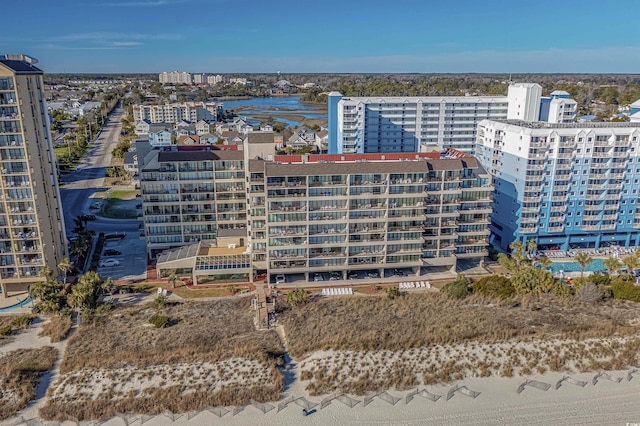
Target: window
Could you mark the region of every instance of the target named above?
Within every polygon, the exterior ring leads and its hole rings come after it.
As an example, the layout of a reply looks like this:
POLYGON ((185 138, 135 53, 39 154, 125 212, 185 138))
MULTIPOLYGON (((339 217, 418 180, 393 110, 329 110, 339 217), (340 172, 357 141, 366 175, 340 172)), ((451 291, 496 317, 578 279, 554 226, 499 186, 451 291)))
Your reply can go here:
POLYGON ((583 203, 581 200, 579 203, 578 201, 578 206, 582 206, 583 204, 583 203))

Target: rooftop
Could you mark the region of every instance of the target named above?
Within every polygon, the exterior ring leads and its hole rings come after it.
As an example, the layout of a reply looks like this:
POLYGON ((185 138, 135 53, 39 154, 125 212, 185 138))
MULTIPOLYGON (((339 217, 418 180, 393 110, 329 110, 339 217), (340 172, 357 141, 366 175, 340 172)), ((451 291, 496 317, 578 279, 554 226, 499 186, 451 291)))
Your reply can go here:
POLYGON ((43 71, 33 65, 38 62, 36 59, 22 54, 7 54, 5 55, 0 55, 0 63, 11 70, 15 73, 19 75, 21 74, 25 75, 34 74, 43 74, 43 71))
POLYGON ((598 128, 640 128, 640 123, 618 122, 588 122, 566 123, 531 122, 519 120, 487 120, 489 121, 534 129, 566 129, 579 128, 583 129, 598 128))

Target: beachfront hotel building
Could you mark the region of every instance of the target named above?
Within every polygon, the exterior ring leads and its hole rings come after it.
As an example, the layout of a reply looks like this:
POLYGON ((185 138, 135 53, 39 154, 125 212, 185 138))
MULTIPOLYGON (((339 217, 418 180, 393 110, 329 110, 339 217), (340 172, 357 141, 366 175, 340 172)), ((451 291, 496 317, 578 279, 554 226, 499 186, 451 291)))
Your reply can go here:
POLYGON ((57 272, 57 265, 66 255, 66 238, 53 149, 44 94, 43 71, 35 66, 36 60, 25 55, 0 55, 0 285, 3 298, 10 293, 26 291, 30 284, 42 280, 38 275, 39 269, 45 266, 57 272))
POLYGON ((636 123, 552 123, 505 120, 496 121, 486 120, 479 124, 476 157, 494 178, 495 189, 491 228, 493 242, 506 250, 511 242, 518 240, 524 243, 533 238, 541 248, 558 247, 563 250, 574 248, 597 248, 612 244, 627 247, 640 245, 640 212, 638 208, 640 185, 640 125, 636 123))
POLYGON ((196 123, 202 119, 210 123, 216 123, 218 109, 222 109, 222 105, 214 102, 187 102, 183 103, 171 103, 160 105, 133 105, 133 114, 134 124, 145 120, 151 123, 177 123, 184 120, 192 123, 196 123))
POLYGON ((344 97, 338 92, 331 92, 328 96, 329 153, 364 153, 438 151, 449 148, 473 154, 476 141, 476 130, 479 122, 485 119, 517 119, 526 121, 575 122, 577 105, 566 92, 556 91, 548 97, 541 97, 542 87, 534 83, 516 83, 510 85, 506 96, 410 97, 344 97))
MULTIPOLYGON (((175 147, 173 151, 159 150, 150 152, 140 173, 145 229, 151 257, 168 248, 178 248, 159 257, 159 262, 173 269, 185 268, 186 255, 195 266, 196 254, 227 247, 236 257, 250 254, 252 274, 268 273, 272 283, 276 276, 285 276, 287 281, 315 281, 319 275, 333 273, 334 279, 347 279, 348 272, 376 273, 383 277, 402 269, 415 276, 432 271, 454 270, 460 258, 471 264, 479 264, 487 254, 492 186, 491 177, 473 157, 460 153, 457 158, 447 154, 434 153, 343 155, 253 156, 247 148, 242 151, 181 151, 175 147), (190 250, 181 246, 198 243, 200 248, 190 250)), ((245 266, 228 267, 227 276, 239 270, 246 272, 245 266)), ((222 275, 225 270, 218 265, 216 273, 222 275)))

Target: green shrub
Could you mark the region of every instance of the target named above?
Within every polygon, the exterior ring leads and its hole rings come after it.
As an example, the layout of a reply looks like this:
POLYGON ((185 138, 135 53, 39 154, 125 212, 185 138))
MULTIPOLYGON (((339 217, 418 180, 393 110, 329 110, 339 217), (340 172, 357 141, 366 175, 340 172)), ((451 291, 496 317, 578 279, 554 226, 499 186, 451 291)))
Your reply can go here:
POLYGON ((441 291, 449 297, 456 299, 463 299, 468 296, 470 292, 469 287, 469 282, 467 278, 462 274, 458 274, 456 280, 452 282, 447 284, 443 287, 441 291))
POLYGON ((166 327, 169 321, 169 317, 157 314, 150 317, 149 322, 157 328, 162 328, 166 327))
POLYGON ((96 314, 104 314, 111 311, 115 309, 115 305, 111 303, 103 303, 99 305, 98 305, 95 311, 96 314))
POLYGON ((630 300, 636 302, 640 302, 640 287, 635 286, 633 282, 631 282, 621 279, 617 279, 612 282, 611 287, 613 294, 616 299, 630 300))
POLYGON ((398 287, 387 287, 385 290, 385 292, 387 296, 387 298, 392 300, 401 295, 401 292, 400 292, 398 287))
POLYGON ((607 286, 611 284, 611 279, 609 276, 598 274, 588 276, 584 277, 577 277, 572 279, 572 285, 574 288, 576 290, 586 283, 592 283, 598 286, 607 286))
POLYGON ((553 285, 550 292, 557 296, 568 296, 572 295, 572 290, 571 288, 565 281, 561 280, 556 280, 553 285))
POLYGON ((11 325, 16 328, 20 328, 25 329, 36 319, 36 316, 27 315, 25 316, 21 316, 14 319, 12 321, 11 325))
POLYGON ((494 297, 507 298, 515 294, 515 290, 508 279, 499 275, 491 275, 493 276, 484 277, 472 284, 471 288, 474 293, 479 293, 485 296, 494 297))
POLYGON ((10 325, 6 325, 8 326, 1 327, 0 330, 0 336, 6 336, 10 335, 12 331, 12 326, 10 325))

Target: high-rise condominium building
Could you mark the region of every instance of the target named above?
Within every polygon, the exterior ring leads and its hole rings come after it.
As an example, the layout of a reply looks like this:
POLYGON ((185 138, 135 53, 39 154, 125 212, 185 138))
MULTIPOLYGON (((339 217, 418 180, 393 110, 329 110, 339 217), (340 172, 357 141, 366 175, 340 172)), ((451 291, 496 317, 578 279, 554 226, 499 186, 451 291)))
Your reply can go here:
POLYGON ((487 255, 492 185, 490 176, 475 158, 459 153, 463 158, 441 158, 440 153, 275 156, 271 161, 248 155, 246 147, 244 151, 156 151, 151 153, 141 171, 141 186, 145 226, 149 249, 152 256, 166 249, 200 241, 234 237, 242 239, 240 245, 249 247, 254 272, 313 280, 315 274, 332 272, 346 280, 348 271, 374 271, 383 276, 399 268, 410 269, 415 276, 439 268, 454 268, 458 259, 477 264, 487 255))
POLYGON ((517 83, 509 86, 507 96, 474 97, 470 96, 446 97, 344 97, 339 92, 331 92, 328 97, 329 138, 328 153, 367 153, 427 151, 453 148, 466 153, 473 153, 476 140, 476 127, 482 119, 505 119, 510 118, 528 121, 574 122, 578 105, 564 92, 553 92, 550 97, 541 97, 542 87, 534 83, 517 83))
POLYGON ((30 284, 41 280, 37 272, 45 265, 55 272, 58 264, 66 254, 66 238, 53 149, 48 120, 47 109, 43 91, 43 72, 34 65, 38 61, 25 55, 0 55, 0 274, 0 283, 3 298, 10 292, 25 291, 30 284))
POLYGON ((183 120, 189 121, 193 123, 203 120, 212 123, 216 121, 217 111, 222 108, 222 104, 218 104, 213 102, 189 102, 185 103, 175 103, 160 105, 133 105, 133 114, 134 122, 138 123, 139 121, 147 120, 151 123, 177 123, 183 120))
POLYGON ((175 71, 171 72, 163 72, 159 74, 159 82, 163 84, 192 84, 193 80, 191 74, 187 72, 182 72, 175 71))
POLYGON ((353 153, 414 152, 422 150, 441 150, 449 147, 468 153, 473 152, 477 125, 481 120, 489 118, 497 119, 506 118, 508 102, 505 96, 487 97, 356 97, 342 97, 338 92, 332 92, 329 97, 329 153, 353 153))
POLYGON ((494 237, 504 250, 515 240, 526 242, 532 238, 543 248, 558 247, 564 250, 571 248, 598 248, 611 243, 627 247, 640 245, 640 212, 638 208, 640 185, 640 125, 633 123, 573 123, 569 124, 515 121, 487 121, 480 122, 478 130, 477 158, 494 177, 495 190, 491 229, 494 237))

